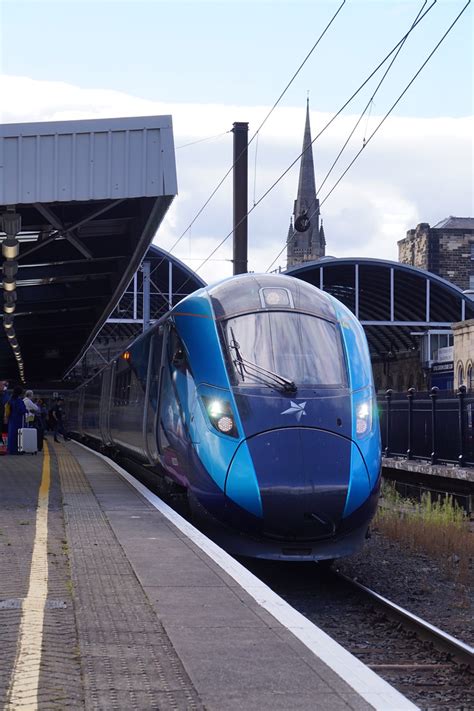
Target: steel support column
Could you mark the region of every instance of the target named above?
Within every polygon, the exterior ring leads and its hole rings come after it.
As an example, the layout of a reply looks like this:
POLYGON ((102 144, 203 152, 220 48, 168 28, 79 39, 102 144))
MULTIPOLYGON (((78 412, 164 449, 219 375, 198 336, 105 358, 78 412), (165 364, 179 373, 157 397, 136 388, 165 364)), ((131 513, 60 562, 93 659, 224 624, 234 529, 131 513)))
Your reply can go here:
POLYGON ((143 282, 142 290, 143 296, 143 333, 150 327, 150 262, 143 262, 141 267, 143 282))

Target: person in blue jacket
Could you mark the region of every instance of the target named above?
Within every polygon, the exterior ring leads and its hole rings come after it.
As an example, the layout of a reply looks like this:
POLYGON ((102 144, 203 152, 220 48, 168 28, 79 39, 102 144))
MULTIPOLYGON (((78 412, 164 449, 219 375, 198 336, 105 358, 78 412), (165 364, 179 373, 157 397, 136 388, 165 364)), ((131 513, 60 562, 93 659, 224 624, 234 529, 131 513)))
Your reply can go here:
POLYGON ((0 383, 0 444, 5 444, 6 438, 2 434, 7 431, 7 425, 5 411, 5 405, 10 398, 10 396, 7 391, 8 391, 8 381, 3 381, 3 379, 0 383))
POLYGON ((7 454, 18 455, 18 430, 22 427, 24 427, 25 417, 27 410, 22 398, 23 391, 22 388, 18 386, 14 388, 13 393, 9 401, 10 411, 8 421, 8 431, 7 454))

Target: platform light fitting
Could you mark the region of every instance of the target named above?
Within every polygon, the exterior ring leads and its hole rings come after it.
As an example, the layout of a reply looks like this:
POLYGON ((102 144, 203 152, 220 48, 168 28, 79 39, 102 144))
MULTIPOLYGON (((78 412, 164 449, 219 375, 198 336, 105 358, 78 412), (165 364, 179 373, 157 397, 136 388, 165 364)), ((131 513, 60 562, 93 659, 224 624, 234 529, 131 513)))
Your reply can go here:
POLYGON ((7 304, 9 303, 4 303, 3 307, 4 313, 9 314, 13 314, 16 308, 15 303, 7 304))
POLYGON ((14 281, 3 280, 3 287, 5 291, 10 292, 15 291, 16 289, 16 281, 12 280, 14 281))
POLYGON ((2 242, 2 254, 5 259, 15 259, 19 254, 19 244, 18 240, 14 239, 8 239, 8 238, 2 242))
POLYGON ((3 322, 4 328, 7 329, 12 329, 13 327, 13 320, 12 318, 4 317, 3 322))

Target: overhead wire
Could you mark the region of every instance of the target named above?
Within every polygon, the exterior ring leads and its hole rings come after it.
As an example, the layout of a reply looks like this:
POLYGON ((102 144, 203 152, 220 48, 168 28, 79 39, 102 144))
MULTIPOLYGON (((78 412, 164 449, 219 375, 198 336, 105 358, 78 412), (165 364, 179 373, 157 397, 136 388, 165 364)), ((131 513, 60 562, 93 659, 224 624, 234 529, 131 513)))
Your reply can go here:
MULTIPOLYGON (((200 270, 211 258, 215 253, 229 238, 233 233, 236 227, 240 225, 280 182, 300 159, 305 151, 309 149, 329 127, 360 92, 391 56, 413 31, 418 24, 423 20, 433 7, 436 0, 430 6, 426 11, 425 11, 396 44, 349 98, 326 124, 310 143, 308 147, 303 150, 277 179, 254 204, 247 213, 221 241, 211 252, 205 260, 197 267, 196 272, 200 270)), ((189 279, 188 277, 185 284, 189 279)))
MULTIPOLYGON (((320 203, 319 208, 323 205, 350 169, 357 159, 397 105, 442 43, 451 31, 471 2, 471 0, 467 0, 465 5, 438 42, 401 93, 384 116, 372 133, 362 146, 328 193, 320 203)), ((291 242, 294 236, 286 242, 284 246, 266 270, 268 272, 291 242)), ((309 219, 317 212, 313 211, 312 215, 308 215, 309 219)))
MULTIPOLYGON (((315 42, 269 111, 247 144, 245 151, 248 147, 259 133, 285 94, 324 36, 347 1, 343 0, 340 5, 315 42)), ((171 253, 202 213, 230 174, 234 168, 244 151, 242 151, 219 182, 197 213, 188 226, 168 251, 171 253)), ((156 271, 161 265, 165 259, 164 257, 154 268, 152 273, 156 271)))
POLYGON ((358 152, 354 157, 337 181, 326 195, 320 204, 321 206, 328 198, 347 173, 367 145, 377 132, 400 101, 439 47, 470 4, 472 0, 467 0, 466 4, 437 44, 430 53, 427 58, 419 68, 408 84, 384 116, 358 152))
MULTIPOLYGON (((318 188, 318 193, 319 193, 331 174, 353 135, 357 129, 369 107, 371 108, 375 97, 399 55, 408 37, 408 34, 403 40, 383 74, 370 98, 343 145, 336 157, 318 188)), ((428 0, 424 0, 423 4, 416 16, 412 26, 414 26, 427 3, 428 0)), ((433 0, 429 10, 436 4, 437 0, 433 0)), ((367 131, 368 121, 367 119, 366 131, 367 131)))
POLYGON ((178 150, 204 142, 216 139, 221 137, 231 132, 232 131, 228 130, 218 134, 208 137, 196 140, 176 147, 176 150, 178 150))

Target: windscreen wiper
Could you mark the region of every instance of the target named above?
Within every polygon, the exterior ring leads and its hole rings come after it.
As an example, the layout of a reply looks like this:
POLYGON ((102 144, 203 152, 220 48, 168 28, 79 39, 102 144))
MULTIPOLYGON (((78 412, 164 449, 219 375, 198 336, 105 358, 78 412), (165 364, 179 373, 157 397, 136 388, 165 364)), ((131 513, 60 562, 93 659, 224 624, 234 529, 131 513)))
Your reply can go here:
POLYGON ((234 365, 239 371, 243 380, 244 380, 244 372, 251 375, 256 375, 265 376, 266 379, 272 382, 266 384, 272 384, 281 388, 286 392, 296 392, 297 388, 295 383, 291 380, 259 365, 243 358, 240 352, 240 347, 235 338, 235 335, 231 327, 232 341, 229 346, 236 352, 237 358, 233 360, 234 365))
POLYGON ((295 383, 291 380, 279 374, 269 370, 250 361, 241 358, 235 360, 234 363, 239 364, 247 373, 250 369, 250 374, 255 375, 260 375, 264 376, 279 386, 282 387, 285 392, 296 392, 297 388, 295 383))

